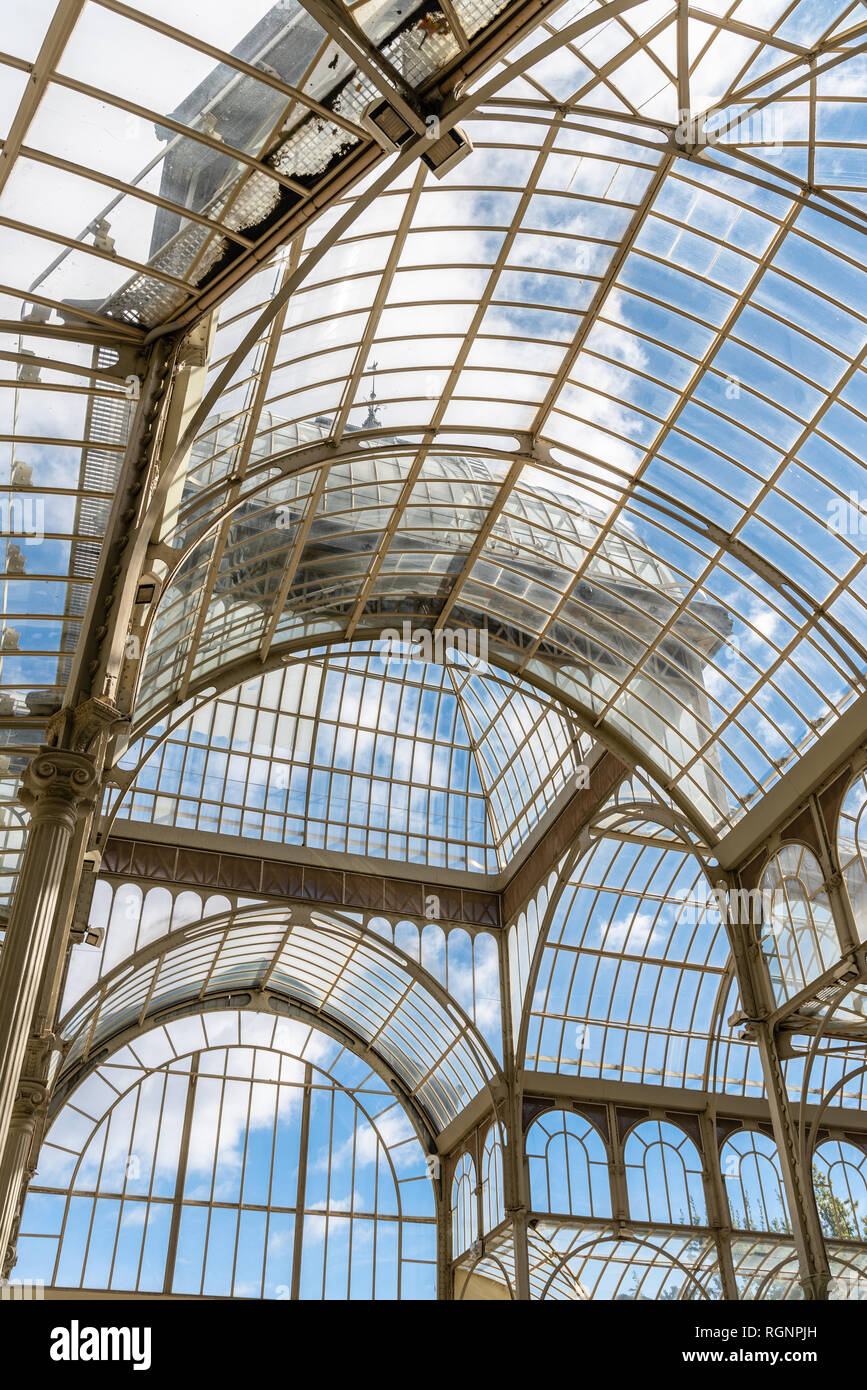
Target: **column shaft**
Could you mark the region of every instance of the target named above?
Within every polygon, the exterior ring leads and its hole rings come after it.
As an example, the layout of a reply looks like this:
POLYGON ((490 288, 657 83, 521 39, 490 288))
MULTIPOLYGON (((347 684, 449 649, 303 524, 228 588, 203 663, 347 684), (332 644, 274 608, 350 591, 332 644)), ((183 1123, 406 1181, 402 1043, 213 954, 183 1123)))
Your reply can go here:
MULTIPOLYGON (((35 1077, 27 1086, 25 1059, 52 938, 58 927, 58 909, 69 899, 64 890, 70 875, 78 872, 71 853, 79 813, 95 798, 98 781, 93 759, 85 754, 47 749, 32 760, 23 777, 22 799, 31 809, 31 819, 0 963, 0 1156, 2 1179, 13 1178, 9 1164, 14 1164, 25 1139, 14 1139, 7 1161, 6 1147, 16 1105, 26 1111, 36 1086, 42 1094, 44 1087, 35 1077)), ((6 1251, 21 1188, 12 1180, 13 1193, 0 1189, 0 1251, 6 1251)), ((38 1106, 33 1107, 33 1125, 38 1106)))
MULTIPOLYGON (((757 1045, 763 1071, 770 1115, 789 1209, 800 1272, 800 1283, 806 1299, 826 1299, 829 1280, 829 1266, 809 1166, 803 1162, 797 1131, 792 1115, 777 1035, 769 1020, 773 1007, 773 993, 766 963, 759 944, 760 920, 740 921, 738 914, 729 911, 727 928, 742 1004, 742 1021, 746 1023, 747 1034, 757 1045)), ((722 879, 717 886, 727 891, 738 886, 735 879, 731 884, 722 879)))

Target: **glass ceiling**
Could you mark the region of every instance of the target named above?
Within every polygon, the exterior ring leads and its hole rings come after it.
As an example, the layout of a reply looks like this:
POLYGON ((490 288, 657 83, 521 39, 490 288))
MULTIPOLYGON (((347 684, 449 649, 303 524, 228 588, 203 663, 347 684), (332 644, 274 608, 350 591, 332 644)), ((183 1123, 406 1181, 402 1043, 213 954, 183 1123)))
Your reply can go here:
MULTIPOLYGON (((863 132, 862 8, 773 4, 718 5, 689 24, 689 63, 675 71, 676 7, 644 3, 514 76, 462 120, 474 152, 438 182, 423 168, 401 172, 321 257, 276 319, 266 309, 286 267, 268 268, 221 307, 210 380, 227 364, 232 380, 213 398, 160 536, 177 551, 152 630, 139 697, 140 718, 198 690, 217 666, 374 634, 400 618, 435 627, 485 628, 498 664, 572 705, 586 728, 611 736, 647 766, 714 842, 843 711, 864 686, 864 539, 845 511, 862 475, 857 453, 864 426, 865 205, 854 154, 863 132), (686 143, 675 116, 685 89, 715 133, 686 143), (231 356, 266 305, 259 343, 241 362, 231 356)), ((318 237, 353 203, 347 199, 317 223, 318 237)))
POLYGON ((214 699, 202 700, 194 715, 153 728, 120 759, 121 771, 137 770, 131 790, 114 796, 105 809, 126 819, 490 874, 505 868, 583 762, 590 747, 565 709, 454 650, 444 664, 423 661, 398 644, 394 654, 378 643, 372 648, 356 645, 307 662, 297 661, 214 699))
POLYGON ((495 12, 452 5, 458 20, 361 4, 332 38, 333 5, 246 8, 152 1, 136 12, 114 0, 34 4, 9 27, 1 60, 8 114, 0 177, 9 353, 8 505, 44 507, 46 538, 21 569, 17 531, 7 558, 2 716, 23 755, 59 694, 83 601, 83 538, 99 533, 129 422, 128 363, 146 328, 220 304, 201 429, 160 514, 146 515, 166 563, 135 709, 139 731, 210 686, 319 647, 374 639, 395 622, 485 632, 495 665, 574 713, 584 729, 645 766, 712 843, 789 769, 865 687, 863 478, 865 313, 864 8, 848 1, 720 0, 686 8, 665 0, 564 6, 440 107, 445 128, 458 117, 474 149, 442 178, 361 138, 360 106, 434 82, 495 12), (323 178, 364 147, 371 159, 318 203, 292 160, 311 137, 323 178), (288 274, 301 277, 284 310, 273 299, 288 274), (265 268, 245 279, 252 235, 265 268), (320 212, 315 224, 291 219, 312 198, 320 212))
POLYGON ((22 298, 54 311, 64 320, 115 321, 149 329, 187 309, 237 262, 255 263, 277 227, 297 226, 315 213, 323 185, 350 161, 362 170, 382 153, 362 119, 394 73, 400 91, 413 94, 468 47, 468 41, 504 7, 504 0, 463 0, 444 14, 437 5, 365 0, 341 7, 268 0, 240 5, 231 0, 145 0, 133 8, 116 0, 39 0, 5 17, 0 131, 5 143, 0 176, 0 241, 7 305, 22 298))
POLYGON ((164 1022, 173 1003, 185 1014, 192 998, 203 1008, 223 1006, 233 991, 262 990, 302 1005, 307 1022, 317 1020, 360 1040, 402 1081, 406 1092, 436 1134, 458 1115, 499 1073, 494 1057, 465 1014, 437 982, 394 946, 370 935, 337 912, 312 912, 310 923, 293 923, 286 910, 250 908, 180 929, 149 945, 105 975, 63 1019, 64 1059, 59 1081, 64 1082, 122 1038, 124 1029, 139 1029, 157 1013, 164 1022))
POLYGON ((602 839, 572 873, 551 919, 526 1021, 526 1066, 539 1071, 557 1071, 612 1080, 636 1080, 688 1089, 724 1091, 732 1076, 713 1074, 715 1034, 730 982, 726 975, 728 941, 718 913, 689 909, 701 901, 704 878, 697 861, 679 853, 602 839))
POLYGON ((7 906, 22 845, 20 807, 16 807, 17 782, 26 763, 43 741, 45 720, 59 708, 81 634, 135 407, 124 381, 125 366, 117 350, 97 343, 49 342, 0 333, 0 409, 0 555, 2 598, 0 609, 0 822, 4 826, 0 900, 0 911, 7 906), (26 342, 16 363, 13 355, 26 342))
POLYGON ((210 1012, 160 1025, 116 1052, 85 1080, 55 1120, 40 1153, 39 1190, 31 1189, 27 1231, 17 1248, 23 1266, 51 1264, 46 1282, 155 1293, 277 1298, 428 1298, 436 1296, 436 1229, 434 1196, 418 1136, 385 1080, 357 1055, 316 1029, 291 1019, 260 1013, 210 1012), (192 1142, 183 1144, 184 1114, 190 1114, 192 1142), (46 1225, 61 1236, 42 1237, 46 1225), (169 1239, 174 1219, 178 1240, 169 1239))
MULTIPOLYGON (((530 30, 521 0, 237 2, 233 0, 35 0, 6 24, 0 61, 0 354, 6 421, 0 440, 4 604, 0 620, 0 901, 9 900, 22 839, 15 783, 63 696, 84 621, 151 342, 200 323, 212 347, 198 387, 177 376, 167 402, 196 427, 159 453, 132 530, 155 580, 127 743, 116 745, 107 811, 123 820, 299 847, 479 874, 506 870, 599 741, 636 774, 601 810, 592 846, 571 844, 499 939, 319 907, 296 911, 159 887, 150 899, 105 875, 93 911, 113 895, 100 955, 81 945, 70 977, 54 1111, 133 1059, 174 1084, 192 1055, 232 1082, 237 1059, 208 1057, 230 1010, 268 1011, 267 1028, 232 1019, 240 1044, 275 1050, 313 1028, 364 1062, 364 1088, 398 1097, 424 1140, 497 1098, 516 1067, 594 1082, 663 1084, 749 1099, 764 1087, 756 1049, 733 1023, 738 986, 719 920, 704 904, 700 861, 866 690, 864 465, 867 329, 867 15, 861 0, 568 0, 530 30), (435 173, 439 125, 423 149, 430 112, 467 156, 435 173)), ((766 866, 774 913, 762 940, 779 1006, 809 990, 845 949, 818 859, 791 846, 766 866)), ((844 804, 840 845, 853 905, 862 903, 864 787, 855 779, 844 804)), ((849 1039, 806 1076, 802 1056, 784 1062, 789 1093, 817 1101, 848 1066, 849 1039)), ((537 1239, 567 1249, 552 1220, 537 1239)), ((863 1021, 856 990, 842 1021, 863 1021)), ((839 1104, 863 1101, 861 1077, 839 1104)))

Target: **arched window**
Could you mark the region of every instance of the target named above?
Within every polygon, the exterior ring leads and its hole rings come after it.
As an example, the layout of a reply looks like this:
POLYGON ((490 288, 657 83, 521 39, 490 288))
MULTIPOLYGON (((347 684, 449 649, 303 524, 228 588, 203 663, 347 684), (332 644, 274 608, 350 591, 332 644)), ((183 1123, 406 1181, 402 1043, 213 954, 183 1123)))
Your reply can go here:
POLYGON ((735 1229, 788 1232, 791 1228, 777 1150, 773 1140, 760 1132, 743 1130, 731 1135, 722 1147, 720 1159, 732 1225, 735 1229))
POLYGON ((458 1161, 455 1171, 452 1184, 451 1216, 452 1222, 452 1255, 456 1257, 472 1246, 478 1237, 478 1227, 476 1197, 476 1172, 472 1157, 467 1153, 463 1153, 458 1161))
POLYGON ((79 1084, 57 1116, 40 1153, 38 1172, 25 1204, 16 1276, 63 1287, 275 1299, 424 1298, 435 1296, 436 1233, 434 1199, 423 1152, 410 1120, 379 1075, 329 1036, 304 1024, 268 1015, 215 1012, 183 1018, 152 1029, 113 1054, 79 1084))
POLYGON ((608 1160, 603 1140, 593 1125, 581 1116, 570 1111, 552 1110, 536 1118, 526 1136, 526 1151, 529 1163, 531 1204, 534 1211, 573 1215, 610 1216, 611 1212, 608 1160))
POLYGON ((836 962, 840 954, 840 947, 820 865, 814 853, 807 846, 791 844, 783 847, 766 866, 761 883, 764 923, 763 940, 772 982, 778 1002, 790 998, 836 962))
POLYGON ((628 1135, 625 1146, 625 1159, 630 1215, 635 1220, 649 1220, 679 1225, 704 1225, 708 1222, 702 1180, 702 1163, 696 1146, 680 1128, 667 1122, 648 1120, 637 1125, 628 1135))
POLYGON ((818 1146, 813 1157, 813 1181, 821 1224, 826 1236, 833 1239, 867 1240, 867 1156, 863 1151, 847 1141, 828 1140, 818 1146))
POLYGON ((483 1229, 485 1233, 490 1232, 504 1220, 505 1214, 503 1188, 503 1138, 499 1124, 495 1122, 488 1131, 484 1144, 482 1162, 482 1191, 483 1229))
POLYGON ((839 859, 859 934, 862 939, 867 938, 867 773, 861 772, 853 781, 848 789, 840 811, 837 843, 839 859))

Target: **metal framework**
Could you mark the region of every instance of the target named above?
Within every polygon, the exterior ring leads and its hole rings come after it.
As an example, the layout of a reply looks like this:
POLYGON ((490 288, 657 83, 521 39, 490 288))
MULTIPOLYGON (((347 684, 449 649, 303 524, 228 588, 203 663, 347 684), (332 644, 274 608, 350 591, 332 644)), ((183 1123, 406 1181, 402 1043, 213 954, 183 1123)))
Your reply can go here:
POLYGON ((196 5, 192 0, 58 0, 50 16, 13 18, 0 53, 0 354, 3 599, 0 615, 0 1273, 110 1295, 527 1299, 846 1297, 867 1278, 867 1058, 867 652, 864 471, 867 229, 863 4, 736 0, 455 0, 196 5))

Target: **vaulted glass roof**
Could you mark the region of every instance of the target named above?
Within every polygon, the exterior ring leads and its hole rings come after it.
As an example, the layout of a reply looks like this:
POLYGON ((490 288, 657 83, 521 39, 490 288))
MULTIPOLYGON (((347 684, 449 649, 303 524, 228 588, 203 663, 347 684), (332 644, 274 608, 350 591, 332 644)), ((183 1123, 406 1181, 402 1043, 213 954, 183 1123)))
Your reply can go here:
POLYGON ((752 806, 864 687, 863 536, 849 512, 864 414, 864 207, 846 151, 860 138, 861 11, 841 3, 822 14, 781 4, 743 10, 695 13, 677 59, 675 8, 641 4, 581 39, 487 81, 463 124, 474 151, 439 181, 422 165, 400 169, 371 203, 364 190, 337 203, 297 245, 221 306, 201 429, 163 512, 164 584, 139 686, 139 718, 194 693, 216 668, 331 641, 368 637, 406 618, 434 629, 484 629, 501 665, 571 705, 585 725, 648 766, 712 842, 752 806), (277 315, 267 305, 317 240, 315 261, 277 315), (678 122, 679 96, 703 116, 678 122))
MULTIPOLYGON (((859 181, 865 20, 859 5, 713 4, 693 10, 648 0, 612 11, 596 4, 558 10, 442 107, 443 126, 459 117, 473 150, 440 178, 405 152, 376 154, 385 172, 330 195, 330 206, 220 305, 198 438, 151 515, 161 544, 157 578, 164 582, 136 701, 139 720, 163 715, 221 668, 321 644, 373 638, 395 619, 486 631, 501 666, 571 706, 586 728, 649 768, 710 841, 724 833, 849 705, 865 682, 858 440, 864 425, 864 191, 859 181)), ((132 335, 189 305, 232 237, 202 224, 227 219, 257 187, 291 194, 287 147, 302 129, 339 144, 361 117, 340 110, 399 69, 418 86, 467 48, 493 13, 460 9, 444 25, 378 5, 360 5, 332 38, 333 6, 265 9, 242 34, 235 7, 149 6, 135 14, 116 0, 69 0, 14 29, 8 74, 33 72, 4 147, 0 215, 22 256, 35 226, 35 204, 4 212, 3 199, 37 196, 40 208, 75 212, 77 199, 40 193, 42 175, 73 178, 50 141, 75 138, 70 104, 88 102, 100 53, 136 43, 156 60, 102 81, 105 112, 130 124, 127 156, 149 161, 154 260, 124 258, 95 205, 49 275, 69 278, 78 262, 115 279, 94 292, 86 278, 25 302, 50 329, 69 289, 93 330, 116 317, 132 335), (154 271, 166 246, 191 258, 174 289, 154 271), (183 166, 202 194, 167 195, 183 166), (262 144, 277 118, 282 146, 262 144)))
POLYGON ((149 329, 193 306, 206 287, 262 257, 262 245, 275 245, 274 232, 315 215, 325 182, 374 162, 383 152, 362 118, 393 81, 419 127, 416 93, 470 46, 468 42, 504 8, 503 0, 464 0, 445 15, 438 6, 365 0, 348 7, 267 0, 241 5, 225 0, 149 0, 132 7, 115 0, 38 0, 8 17, 0 63, 3 85, 0 128, 4 146, 0 175, 0 240, 7 304, 20 298, 73 321, 79 311, 86 321, 116 320, 149 329))
POLYGON ((33 1189, 19 1256, 24 1265, 50 1263, 49 1283, 125 1290, 268 1298, 424 1298, 436 1296, 436 1229, 433 1194, 419 1138, 383 1076, 333 1038, 296 1020, 261 1013, 208 1012, 161 1025, 117 1051, 81 1084, 54 1121, 40 1157, 39 1190, 33 1189), (41 1236, 46 1224, 53 1229, 61 1210, 60 1239, 41 1236), (190 1116, 192 1140, 184 1143, 185 1116, 190 1116), (179 1240, 168 1240, 173 1220, 179 1240))
MULTIPOLYGON (((0 39, 0 388, 8 420, 0 432, 0 905, 10 897, 23 839, 16 781, 65 695, 116 702, 125 726, 109 743, 106 795, 95 816, 51 1074, 56 1172, 28 1211, 142 1199, 112 1161, 110 1138, 171 1093, 165 1141, 192 1131, 199 1072, 247 1110, 249 1143, 280 1142, 279 1106, 342 1108, 380 1160, 412 1143, 412 1183, 434 1181, 459 1234, 435 1253, 472 1277, 511 1283, 508 1212, 535 1212, 529 1242, 534 1295, 614 1294, 627 1276, 656 1291, 794 1288, 795 1205, 760 1219, 710 1182, 724 1127, 745 1164, 776 1158, 767 1136, 769 1052, 803 1127, 861 1125, 865 1077, 849 1067, 863 1043, 864 771, 850 730, 867 694, 867 367, 867 12, 861 0, 291 0, 142 0, 33 0, 0 39), (755 867, 748 969, 736 958, 708 882, 755 867), (560 1138, 595 1155, 589 1204, 538 1175, 560 1138), (481 873, 496 909, 488 919, 453 919, 427 885, 476 890, 481 873), (271 1067, 268 1124, 255 1114, 249 1064, 271 1067), (542 1153, 525 1142, 521 1120, 549 1114, 542 1153), (669 1192, 664 1146, 679 1155, 683 1203, 669 1192), (406 909, 382 888, 390 874, 419 891, 406 909), (577 775, 588 762, 606 778, 583 797, 577 775), (524 1152, 536 1167, 529 1206, 521 1195, 524 1152), (397 1126, 372 1124, 397 1101, 397 1126), (770 1040, 759 1052, 753 1003, 770 1040)), ((155 1223, 221 1204, 187 1193, 188 1151, 158 1198, 155 1223)), ((24 1236, 51 1242, 52 1277, 90 1241, 72 1225, 24 1236)), ((267 1218, 319 1218, 301 1183, 267 1218)), ((350 1184, 352 1216, 379 1224, 383 1211, 350 1184)), ((126 1250, 119 1207, 95 1249, 126 1250)), ((214 1236, 212 1259, 240 1250, 241 1192, 234 1235, 214 1236)), ((178 1241, 152 1277, 172 1289, 178 1241)), ((264 1251, 253 1281, 275 1288, 264 1251)), ((429 1201, 419 1248, 431 1262, 429 1201)), ((203 1253, 193 1291, 211 1288, 203 1253)))
POLYGON ((106 807, 126 819, 491 874, 506 867, 581 766, 589 746, 566 709, 466 653, 445 648, 439 665, 399 642, 353 645, 254 679, 216 699, 201 698, 194 714, 153 727, 127 750, 119 765, 123 772, 137 771, 131 789, 106 807))
POLYGON ((609 1079, 651 1080, 688 1089, 725 1090, 726 1078, 714 1075, 714 1036, 729 988, 727 973, 728 942, 718 914, 707 908, 703 877, 696 862, 681 853, 602 840, 577 868, 557 902, 538 969, 526 1025, 526 1065, 538 1071, 560 1071, 609 1079))

